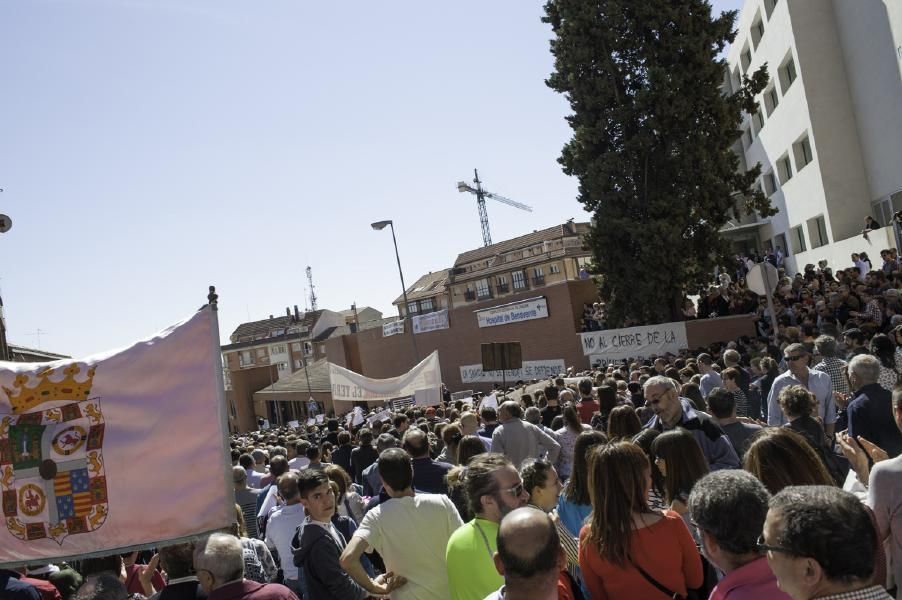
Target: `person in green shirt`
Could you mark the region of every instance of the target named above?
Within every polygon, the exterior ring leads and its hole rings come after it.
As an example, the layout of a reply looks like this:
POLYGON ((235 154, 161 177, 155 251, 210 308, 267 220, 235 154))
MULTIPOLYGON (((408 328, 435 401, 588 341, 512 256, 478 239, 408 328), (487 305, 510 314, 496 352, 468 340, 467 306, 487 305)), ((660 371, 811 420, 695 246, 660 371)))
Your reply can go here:
POLYGON ((503 578, 495 568, 494 555, 497 550, 497 536, 501 519, 510 512, 527 504, 529 497, 517 470, 506 456, 495 453, 486 453, 475 456, 469 463, 464 479, 464 483, 469 506, 475 518, 457 529, 449 539, 446 552, 446 561, 451 597, 457 600, 482 600, 503 585, 503 578))

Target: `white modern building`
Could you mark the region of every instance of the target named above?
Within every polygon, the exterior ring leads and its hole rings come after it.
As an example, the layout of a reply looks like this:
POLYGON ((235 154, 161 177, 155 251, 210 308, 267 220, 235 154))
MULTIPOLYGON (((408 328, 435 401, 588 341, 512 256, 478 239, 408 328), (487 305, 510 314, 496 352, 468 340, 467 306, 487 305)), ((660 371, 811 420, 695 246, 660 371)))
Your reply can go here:
POLYGON ((727 90, 735 90, 743 76, 766 64, 771 80, 758 99, 759 113, 744 116, 741 139, 734 148, 744 166, 762 165, 762 175, 757 184, 780 212, 767 219, 744 219, 723 229, 738 251, 754 248, 761 251, 780 246, 787 256, 786 265, 791 273, 825 258, 833 268, 848 266, 850 252, 866 251, 877 266, 881 249, 896 246, 890 226, 862 237, 865 216, 872 215, 882 226, 890 225, 891 214, 902 209, 902 0, 746 0, 736 23, 738 34, 728 54, 727 90))

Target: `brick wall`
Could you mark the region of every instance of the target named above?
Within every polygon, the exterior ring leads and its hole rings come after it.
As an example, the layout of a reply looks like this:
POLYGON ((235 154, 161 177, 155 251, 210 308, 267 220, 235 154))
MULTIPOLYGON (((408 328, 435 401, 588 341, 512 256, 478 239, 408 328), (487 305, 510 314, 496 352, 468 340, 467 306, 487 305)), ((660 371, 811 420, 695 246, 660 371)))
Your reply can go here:
MULTIPOLYGON (((439 351, 443 380, 451 390, 467 389, 486 390, 491 388, 491 384, 462 384, 459 366, 481 363, 480 343, 520 341, 523 361, 561 359, 578 369, 588 368, 588 359, 583 356, 578 335, 584 303, 597 302, 597 291, 592 280, 577 280, 547 286, 487 302, 473 303, 452 309, 449 315, 450 329, 418 334, 416 340, 421 360, 435 349, 439 351), (505 325, 480 328, 474 311, 533 298, 544 295, 548 306, 549 317, 505 325)), ((385 338, 380 327, 328 340, 326 352, 330 361, 372 378, 385 378, 397 376, 407 371, 415 364, 410 332, 385 338)))

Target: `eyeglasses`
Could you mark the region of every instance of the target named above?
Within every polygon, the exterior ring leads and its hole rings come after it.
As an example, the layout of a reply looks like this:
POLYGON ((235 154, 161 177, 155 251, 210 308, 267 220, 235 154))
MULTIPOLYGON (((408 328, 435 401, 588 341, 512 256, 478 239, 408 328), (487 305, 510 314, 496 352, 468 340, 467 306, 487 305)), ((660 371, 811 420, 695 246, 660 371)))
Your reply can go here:
POLYGON ((757 548, 759 552, 764 552, 768 551, 773 552, 780 552, 794 555, 797 553, 790 549, 784 547, 767 545, 764 538, 763 534, 758 537, 756 544, 757 548))
POLYGON ((784 357, 786 361, 792 362, 806 357, 808 355, 797 355, 795 356, 786 356, 784 357))
POLYGON ((514 497, 518 497, 522 495, 524 491, 524 486, 522 482, 519 482, 518 484, 510 488, 506 489, 499 490, 500 492, 509 494, 514 497))

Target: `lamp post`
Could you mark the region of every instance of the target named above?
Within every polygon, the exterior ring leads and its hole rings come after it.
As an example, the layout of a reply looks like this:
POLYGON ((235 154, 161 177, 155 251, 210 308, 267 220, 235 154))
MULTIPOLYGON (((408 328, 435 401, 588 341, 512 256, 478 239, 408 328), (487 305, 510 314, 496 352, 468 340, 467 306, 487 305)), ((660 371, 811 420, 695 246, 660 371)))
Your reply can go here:
MULTIPOLYGON (((394 229, 392 220, 385 220, 372 223, 371 225, 374 230, 383 230, 387 225, 391 227, 392 236, 399 273, 402 285, 402 290, 404 302, 404 320, 406 321, 409 314, 409 305, 406 292, 406 286, 404 282, 403 273, 401 266, 394 229)), ((415 363, 419 362, 419 356, 414 332, 411 323, 410 332, 413 348, 415 363)))

